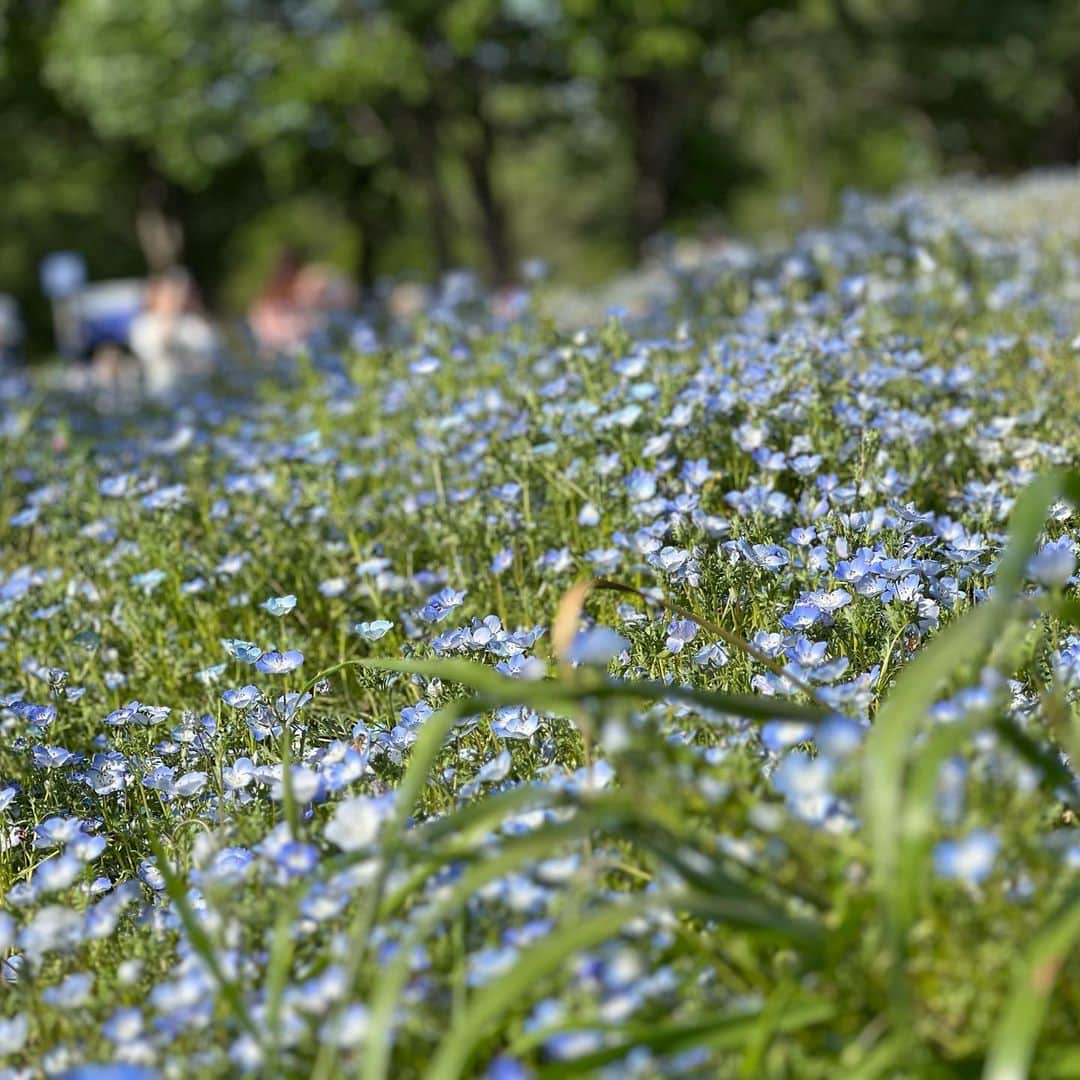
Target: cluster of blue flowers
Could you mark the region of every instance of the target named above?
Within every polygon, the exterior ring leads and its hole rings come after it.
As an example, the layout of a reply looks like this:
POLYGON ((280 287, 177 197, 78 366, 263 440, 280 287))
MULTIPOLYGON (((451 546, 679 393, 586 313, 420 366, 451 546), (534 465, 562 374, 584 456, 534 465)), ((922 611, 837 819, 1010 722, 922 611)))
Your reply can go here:
MULTIPOLYGON (((802 237, 783 255, 731 252, 681 283, 686 295, 639 318, 566 334, 553 330, 536 301, 509 325, 445 304, 400 341, 367 324, 290 387, 258 395, 223 386, 170 416, 103 417, 47 401, 32 411, 27 386, 0 385, 3 535, 0 557, 0 1078, 63 1074, 84 1062, 126 1063, 141 1078, 309 1072, 320 1052, 357 1064, 371 1040, 371 1000, 381 969, 405 959, 406 979, 395 1034, 399 1051, 423 1062, 461 996, 492 984, 576 911, 665 885, 663 873, 614 842, 573 843, 490 878, 426 939, 415 932, 470 866, 607 793, 632 790, 640 737, 656 729, 687 815, 708 814, 714 854, 766 875, 817 842, 861 832, 853 775, 874 710, 899 669, 941 625, 988 597, 1015 494, 1042 468, 1076 460, 1080 445, 1072 414, 1080 262, 1033 238, 991 239, 908 201, 855 208, 844 226, 802 237), (595 711, 583 727, 572 710, 528 697, 458 718, 414 805, 401 806, 397 787, 433 717, 460 692, 433 674, 378 672, 352 663, 379 657, 474 660, 528 689, 576 666, 671 687, 670 700, 595 711), (458 859, 423 877, 389 862, 387 835, 421 835, 458 809, 519 790, 524 799, 461 838, 458 859), (778 716, 760 726, 673 693, 683 686, 821 703, 833 716, 819 727, 778 716), (547 627, 564 591, 581 577, 618 579, 644 595, 594 594, 567 649, 555 656, 547 627), (369 915, 359 971, 350 930, 371 889, 411 898, 369 915), (250 1029, 221 1005, 223 978, 241 1001, 250 1029)), ((602 1054, 620 1025, 676 1011, 692 987, 724 1009, 754 1006, 753 980, 731 975, 750 955, 688 951, 689 929, 670 915, 632 913, 611 940, 584 949, 519 1009, 513 1032, 487 1044, 489 1076, 529 1077, 535 1064, 602 1054)), ((1040 776, 989 734, 946 759, 937 778, 936 884, 977 905, 997 896, 1021 905, 1040 881, 1080 869, 1080 844, 1058 827, 1020 842, 988 807, 1033 806, 1040 776), (997 802, 978 803, 975 785, 993 787, 997 802)), ((1031 731, 1048 696, 1068 709, 1080 691, 1080 637, 1056 634, 1020 677, 990 662, 932 710, 932 724, 956 724, 997 710, 1031 731)), ((1030 589, 1065 595, 1078 585, 1076 516, 1059 503, 1028 573, 1030 589)), ((707 1075, 721 1052, 636 1049, 597 1064, 612 1076, 707 1075)), ((853 889, 861 873, 854 863, 835 872, 853 889)))

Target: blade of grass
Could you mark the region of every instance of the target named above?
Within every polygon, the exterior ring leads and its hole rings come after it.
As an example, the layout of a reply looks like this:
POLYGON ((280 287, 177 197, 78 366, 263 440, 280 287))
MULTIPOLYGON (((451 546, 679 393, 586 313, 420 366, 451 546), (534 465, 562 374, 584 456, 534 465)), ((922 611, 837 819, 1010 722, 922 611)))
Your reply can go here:
POLYGON ((1025 488, 1016 499, 1009 521, 1009 541, 995 569, 995 595, 1001 594, 1003 599, 1011 599, 1023 584, 1028 564, 1045 525, 1048 512, 1053 503, 1065 493, 1069 483, 1067 474, 1051 471, 1040 475, 1025 488))
MULTIPOLYGON (((992 599, 975 608, 947 627, 906 666, 877 715, 866 741, 863 776, 863 804, 871 846, 875 887, 885 919, 892 956, 892 992, 897 1028, 907 1027, 910 999, 904 976, 905 938, 912 914, 910 889, 900 880, 901 850, 905 816, 905 781, 912 741, 934 701, 951 676, 983 655, 1017 611, 1013 601, 1021 586, 1050 506, 1062 493, 1066 480, 1062 473, 1051 473, 1038 477, 1018 496, 1010 518, 1007 547, 998 562, 992 599)), ((919 799, 930 798, 925 781, 920 788, 919 799)), ((907 807, 909 813, 926 813, 926 807, 907 807)))
POLYGON ((1015 978, 1003 1013, 994 1028, 983 1074, 984 1080, 1017 1080, 1028 1075, 1050 998, 1060 968, 1080 937, 1080 893, 1074 893, 1047 922, 1026 950, 1015 978))
MULTIPOLYGON (((396 792, 393 810, 382 831, 381 840, 387 849, 380 859, 375 877, 354 917, 348 933, 351 946, 345 972, 347 991, 338 1008, 331 1014, 331 1022, 339 1022, 341 1011, 349 999, 367 955, 367 947, 386 884, 394 864, 394 850, 399 844, 409 818, 432 769, 443 744, 457 722, 476 710, 475 698, 462 698, 448 704, 430 716, 420 731, 407 767, 396 792)), ((327 1040, 322 1043, 311 1073, 312 1080, 328 1080, 336 1068, 339 1051, 336 1041, 327 1040)))
POLYGON ((1063 762, 1057 752, 1027 734, 1011 718, 1000 716, 993 721, 993 729, 1018 755, 1040 772, 1051 796, 1060 799, 1074 809, 1080 811, 1080 794, 1076 791, 1077 783, 1075 775, 1063 762))
POLYGON ((221 995, 237 1022, 263 1046, 264 1038, 256 1026, 247 1007, 240 989, 225 973, 218 958, 215 946, 203 928, 188 901, 183 882, 171 867, 158 836, 150 827, 146 828, 149 844, 164 879, 166 892, 173 903, 192 947, 206 965, 219 988, 221 995))
POLYGON ((863 780, 863 800, 873 858, 877 891, 894 933, 903 933, 898 904, 900 886, 897 879, 905 777, 911 738, 947 680, 979 655, 991 642, 1005 614, 1001 607, 988 602, 951 623, 904 668, 885 703, 881 707, 867 736, 863 780))
MULTIPOLYGON (((514 1052, 521 1052, 557 1034, 591 1031, 605 1032, 618 1037, 617 1043, 594 1052, 540 1069, 538 1080, 556 1080, 560 1077, 591 1073, 619 1059, 638 1047, 647 1048, 657 1055, 675 1054, 699 1048, 718 1050, 739 1050, 750 1043, 758 1029, 764 1010, 746 1012, 724 1013, 696 1020, 673 1023, 637 1024, 582 1024, 546 1029, 529 1035, 513 1045, 514 1052)), ((772 1030, 777 1033, 792 1033, 807 1027, 830 1021, 836 1014, 836 1005, 826 1001, 785 1002, 784 1011, 772 1019, 772 1030)))
POLYGON ((1025 571, 1045 521, 1047 510, 1062 491, 1062 475, 1053 472, 1036 478, 1018 497, 1010 519, 1009 540, 996 570, 993 598, 946 627, 930 644, 923 648, 903 671, 877 715, 867 739, 864 774, 864 804, 873 850, 876 885, 896 934, 906 930, 896 906, 899 893, 897 880, 899 836, 902 818, 903 787, 911 740, 931 705, 951 675, 977 659, 997 637, 1014 612, 1010 603, 1023 581, 1025 571))
POLYGON ((295 941, 292 933, 295 917, 299 907, 299 894, 295 891, 283 899, 274 924, 264 989, 266 1004, 266 1025, 272 1040, 272 1055, 267 1065, 267 1075, 273 1075, 281 1049, 278 1036, 280 1031, 280 1011, 283 994, 291 969, 295 948, 295 941))
POLYGON ((429 1080, 456 1080, 465 1074, 475 1048, 499 1019, 527 999, 530 991, 575 955, 617 935, 633 918, 659 907, 666 909, 677 902, 677 898, 658 894, 638 897, 624 903, 608 905, 596 913, 579 918, 570 924, 562 926, 539 942, 523 950, 512 968, 477 991, 457 1023, 445 1035, 424 1075, 429 1080))
POLYGON ((834 711, 820 706, 801 704, 763 695, 729 694, 644 680, 610 680, 602 677, 588 678, 589 673, 577 672, 574 680, 527 681, 503 676, 484 664, 456 659, 419 659, 363 658, 344 662, 319 673, 317 679, 342 668, 348 667, 416 674, 462 685, 478 694, 475 711, 507 705, 523 705, 536 710, 559 713, 589 697, 684 701, 713 711, 760 721, 783 719, 805 722, 821 722, 834 711))
POLYGON ((935 728, 928 735, 912 765, 904 797, 897 879, 897 906, 901 923, 908 926, 913 919, 918 897, 930 877, 929 866, 931 847, 930 838, 937 819, 936 809, 938 780, 942 764, 968 742, 979 725, 976 721, 958 721, 935 728))
MULTIPOLYGON (((569 821, 545 825, 535 831, 507 841, 501 851, 486 855, 482 861, 465 872, 441 898, 424 911, 411 927, 411 931, 380 976, 370 1006, 372 1037, 366 1049, 362 1073, 365 1080, 381 1080, 389 1075, 394 1036, 394 1020, 400 998, 408 978, 412 950, 420 944, 484 885, 527 864, 555 853, 563 844, 605 824, 610 827, 617 818, 612 818, 609 813, 581 813, 569 821)), ((396 911, 409 897, 397 894, 385 905, 389 912, 396 911)))

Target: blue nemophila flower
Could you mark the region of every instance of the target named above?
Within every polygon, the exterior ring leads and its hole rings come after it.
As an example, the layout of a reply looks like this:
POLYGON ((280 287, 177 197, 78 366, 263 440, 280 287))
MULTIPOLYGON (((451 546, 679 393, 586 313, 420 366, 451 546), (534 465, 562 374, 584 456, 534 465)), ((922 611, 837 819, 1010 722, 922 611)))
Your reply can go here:
POLYGON ((428 598, 426 603, 419 613, 419 617, 424 621, 432 623, 441 621, 447 617, 453 609, 462 605, 466 594, 465 590, 458 591, 448 587, 442 589, 428 598))
POLYGON ((472 987, 482 986, 506 972, 512 967, 518 956, 518 948, 511 946, 494 946, 482 948, 468 958, 467 984, 472 987))
POLYGON ((240 709, 247 708, 257 703, 261 698, 261 691, 253 685, 249 684, 241 688, 225 690, 222 694, 222 701, 230 707, 240 709))
POLYGON ((124 497, 134 486, 136 477, 132 474, 126 473, 102 478, 98 484, 98 491, 108 497, 124 497))
POLYGON ((65 853, 47 858, 35 868, 31 881, 36 894, 42 896, 66 889, 80 877, 83 871, 83 864, 72 854, 65 853))
POLYGON ((159 1074, 150 1067, 118 1061, 106 1064, 83 1064, 67 1070, 62 1074, 63 1080, 159 1080, 159 1074))
POLYGON ((357 564, 355 571, 358 577, 376 577, 388 569, 391 565, 391 560, 384 557, 373 557, 357 564))
POLYGON ((129 580, 132 585, 140 589, 146 594, 152 593, 166 578, 166 573, 159 569, 153 569, 145 572, 133 575, 129 580))
POLYGON ((514 678, 519 678, 529 681, 536 681, 545 677, 547 670, 545 663, 537 657, 528 656, 518 651, 495 665, 495 670, 501 674, 514 678))
POLYGON ((34 524, 38 520, 39 510, 37 507, 28 507, 9 518, 8 523, 10 527, 15 528, 27 527, 34 524))
POLYGON ((87 1004, 92 994, 94 976, 89 973, 72 973, 64 978, 61 982, 42 991, 42 999, 47 1003, 63 1009, 79 1008, 87 1004))
POLYGON ((298 668, 303 662, 303 654, 295 649, 284 652, 268 652, 262 653, 256 662, 256 668, 261 672, 267 674, 286 674, 298 668))
POLYGON ((975 887, 985 881, 992 871, 1001 843, 996 834, 985 830, 977 830, 960 839, 940 842, 934 850, 934 868, 940 876, 961 881, 975 887))
POLYGON ((273 860, 277 869, 286 880, 290 880, 310 874, 318 864, 319 858, 318 850, 311 844, 290 841, 278 848, 273 856, 273 860))
POLYGON ((289 595, 271 597, 264 601, 260 606, 271 614, 277 617, 283 616, 291 611, 296 607, 297 599, 296 595, 288 594, 289 595))
POLYGON ((328 598, 333 598, 338 597, 344 594, 348 587, 348 580, 343 577, 336 577, 325 580, 319 584, 318 589, 321 594, 328 598))
POLYGON ((816 607, 806 604, 798 604, 792 611, 781 617, 780 621, 782 626, 786 629, 794 631, 802 631, 813 627, 822 617, 822 612, 816 607))
POLYGON ((104 1036, 116 1045, 122 1045, 132 1042, 142 1034, 143 1026, 143 1014, 138 1008, 130 1007, 123 1007, 116 1010, 102 1026, 101 1031, 104 1036))
POLYGON ((491 722, 492 730, 497 737, 505 739, 530 739, 540 727, 541 719, 540 715, 524 706, 504 706, 497 709, 491 722))
POLYGON ((44 729, 56 718, 57 712, 56 707, 51 705, 38 705, 27 702, 16 702, 11 707, 12 711, 18 716, 29 724, 36 728, 44 729))
POLYGON ((577 518, 579 524, 584 527, 592 527, 598 524, 600 520, 600 513, 594 502, 588 502, 582 505, 577 518))
MULTIPOLYGON (((319 796, 322 789, 322 783, 320 775, 316 772, 304 766, 295 765, 289 770, 288 775, 293 797, 298 805, 305 805, 313 801, 319 796)), ((270 797, 276 801, 284 800, 285 793, 284 775, 272 779, 270 790, 270 797)))
POLYGON ((184 798, 193 796, 202 791, 208 780, 208 773, 196 770, 185 773, 174 782, 172 793, 177 796, 184 798))
POLYGON ((29 1017, 24 1013, 18 1013, 13 1018, 0 1018, 0 1058, 17 1053, 25 1047, 29 1034, 29 1017))
POLYGON ((140 502, 143 507, 150 510, 175 509, 183 505, 186 498, 186 484, 174 484, 159 489, 144 496, 140 502))
POLYGON ((244 757, 238 757, 231 766, 225 766, 222 770, 222 780, 225 787, 231 791, 238 791, 248 786, 255 778, 255 767, 250 758, 244 757))
POLYGON ((283 727, 278 721, 272 709, 264 704, 245 711, 244 721, 256 742, 261 742, 268 738, 280 736, 283 727))
POLYGON ((359 622, 353 625, 354 632, 366 640, 371 641, 377 641, 393 628, 393 622, 388 620, 381 619, 368 622, 359 622))
POLYGON ((221 643, 226 652, 234 658, 253 665, 262 654, 262 649, 254 643, 237 639, 221 639, 221 643))
POLYGON ((214 853, 202 871, 202 875, 210 882, 223 885, 235 885, 243 881, 251 871, 254 861, 254 856, 248 849, 237 846, 228 846, 214 853))
POLYGON ((785 757, 772 776, 773 785, 786 799, 789 810, 795 815, 813 824, 823 824, 834 802, 831 786, 834 770, 833 762, 823 756, 813 757, 800 752, 792 752, 785 757))
POLYGON ((652 473, 636 467, 626 481, 626 487, 631 500, 635 502, 643 502, 649 500, 655 495, 657 488, 656 477, 652 473))
POLYGON ((33 747, 32 752, 35 765, 44 768, 59 768, 78 760, 80 756, 60 746, 42 746, 33 747))
POLYGON ((83 820, 77 817, 63 817, 55 816, 47 819, 35 827, 33 847, 37 849, 47 849, 64 845, 79 835, 84 824, 83 820))
POLYGON ((300 693, 293 690, 277 697, 274 703, 277 714, 285 719, 292 719, 299 710, 312 700, 312 694, 308 692, 300 693))
POLYGON ((771 752, 778 753, 800 743, 807 742, 813 738, 815 729, 814 725, 788 721, 772 721, 763 725, 761 729, 761 741, 771 752))
POLYGON ((227 663, 221 663, 204 668, 196 672, 194 676, 199 682, 207 685, 217 681, 223 675, 227 668, 227 663))
POLYGON ((629 641, 610 627, 600 625, 589 629, 579 631, 571 643, 565 658, 572 663, 604 667, 614 658, 629 649, 629 641))
POLYGON ((725 667, 729 660, 728 654, 720 643, 711 643, 699 649, 693 657, 694 663, 703 667, 717 669, 725 667))
POLYGON ((491 572, 496 575, 500 574, 504 571, 512 564, 513 558, 513 554, 511 549, 507 548, 496 553, 492 558, 490 566, 491 572))
POLYGON ((698 629, 697 625, 693 620, 679 617, 672 620, 668 627, 666 643, 666 647, 670 653, 675 654, 681 653, 685 645, 692 641, 696 635, 698 629))
POLYGON ((1028 571, 1031 578, 1039 584, 1049 587, 1061 587, 1068 583, 1076 570, 1077 561, 1073 543, 1067 538, 1048 543, 1029 560, 1028 571))
POLYGON ((104 852, 107 845, 105 837, 80 832, 68 845, 67 851, 86 865, 94 861, 104 852))

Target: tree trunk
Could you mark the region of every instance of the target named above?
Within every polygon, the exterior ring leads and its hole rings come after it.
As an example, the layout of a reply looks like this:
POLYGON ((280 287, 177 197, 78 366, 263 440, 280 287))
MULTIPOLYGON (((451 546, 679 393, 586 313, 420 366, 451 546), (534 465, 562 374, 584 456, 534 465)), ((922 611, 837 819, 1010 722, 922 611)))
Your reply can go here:
POLYGON ((417 162, 427 198, 432 251, 436 272, 441 277, 454 266, 451 239, 451 221, 448 200, 439 167, 440 131, 440 118, 436 108, 429 105, 422 108, 416 116, 416 150, 417 162))
POLYGON ((493 280, 496 285, 505 285, 512 281, 514 274, 514 263, 509 236, 506 213, 495 190, 493 179, 493 163, 495 147, 494 129, 477 102, 474 116, 477 129, 465 152, 465 162, 481 219, 481 231, 493 280))
POLYGON ((345 195, 345 208, 347 216, 359 235, 360 247, 356 268, 358 283, 365 301, 371 298, 377 280, 379 259, 384 240, 393 230, 396 219, 394 202, 375 186, 375 178, 369 170, 359 169, 353 176, 345 195))
POLYGON ((673 190, 678 176, 684 132, 680 89, 667 84, 660 78, 646 76, 630 80, 627 85, 630 115, 630 132, 634 170, 634 187, 629 227, 629 238, 634 251, 640 256, 651 238, 662 229, 668 218, 673 190))

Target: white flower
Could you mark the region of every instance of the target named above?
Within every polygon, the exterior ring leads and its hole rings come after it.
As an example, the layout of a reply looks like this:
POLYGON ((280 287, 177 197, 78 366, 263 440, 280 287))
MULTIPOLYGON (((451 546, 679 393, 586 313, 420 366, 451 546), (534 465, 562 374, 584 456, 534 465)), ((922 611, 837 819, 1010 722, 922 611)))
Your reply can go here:
POLYGON ((383 822, 389 814, 392 805, 388 800, 359 796, 347 800, 339 804, 324 831, 326 838, 344 851, 358 851, 369 847, 374 843, 383 822))

